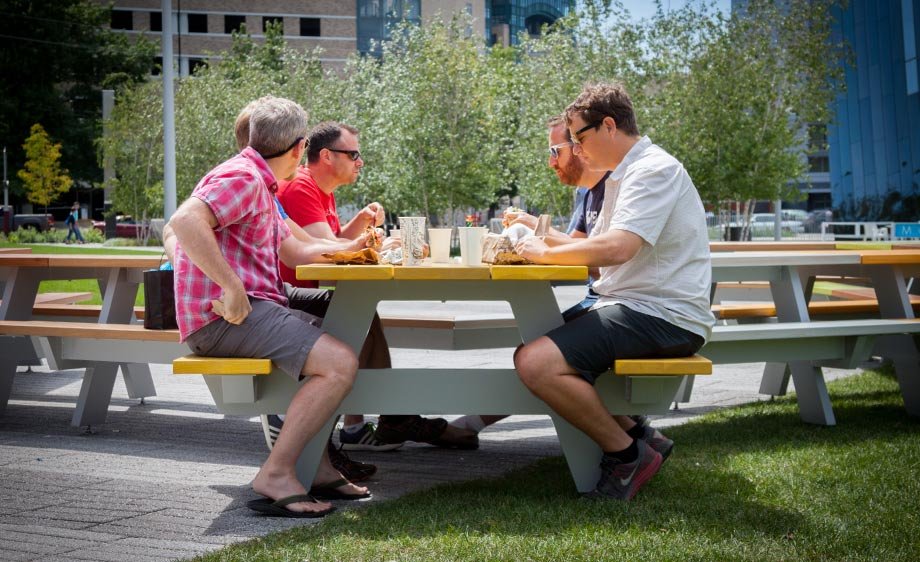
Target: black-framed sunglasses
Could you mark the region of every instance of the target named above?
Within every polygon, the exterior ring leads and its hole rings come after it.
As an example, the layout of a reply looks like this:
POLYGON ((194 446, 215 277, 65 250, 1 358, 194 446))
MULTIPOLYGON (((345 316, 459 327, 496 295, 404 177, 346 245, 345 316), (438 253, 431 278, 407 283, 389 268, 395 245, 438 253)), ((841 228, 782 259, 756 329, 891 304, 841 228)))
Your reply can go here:
POLYGON ((266 160, 278 157, 286 153, 292 149, 306 137, 301 137, 296 138, 288 147, 281 151, 270 155, 264 155, 262 158, 266 160))
POLYGON ((340 149, 328 148, 329 151, 334 152, 345 154, 353 161, 357 161, 361 156, 360 151, 356 150, 344 150, 340 149))
POLYGON ((576 131, 572 135, 573 141, 578 145, 581 141, 576 140, 577 136, 586 131, 590 129, 595 129, 603 123, 603 119, 599 119, 588 124, 576 131))
POLYGON ((573 146, 573 142, 570 141, 550 146, 549 148, 549 152, 552 158, 558 160, 560 153, 560 149, 566 147, 573 146))

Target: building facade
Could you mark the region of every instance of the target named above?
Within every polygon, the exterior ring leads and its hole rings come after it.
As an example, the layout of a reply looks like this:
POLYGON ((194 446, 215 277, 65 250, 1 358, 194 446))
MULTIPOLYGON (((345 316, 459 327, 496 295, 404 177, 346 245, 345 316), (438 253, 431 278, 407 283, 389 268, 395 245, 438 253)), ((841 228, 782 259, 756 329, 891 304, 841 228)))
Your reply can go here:
MULTIPOLYGON (((437 18, 446 19, 459 12, 471 15, 474 22, 469 31, 483 37, 489 45, 498 43, 506 46, 517 43, 517 34, 522 31, 538 33, 542 24, 551 23, 575 7, 573 0, 364 0, 346 1, 324 0, 253 0, 249 1, 173 0, 173 51, 181 77, 193 73, 197 66, 215 58, 232 46, 232 33, 245 30, 256 40, 262 39, 268 23, 280 23, 283 27, 283 36, 290 47, 307 50, 321 47, 320 61, 327 67, 341 67, 352 52, 379 55, 379 43, 387 39, 392 26, 403 19, 423 26, 437 18)), ((111 27, 128 34, 143 34, 157 42, 162 31, 161 1, 157 0, 98 0, 112 6, 111 27)))
POLYGON ((829 176, 834 208, 842 211, 843 218, 918 220, 920 216, 914 216, 920 189, 920 83, 918 79, 917 51, 920 47, 916 31, 920 22, 920 0, 850 0, 845 10, 838 11, 835 26, 836 38, 845 40, 852 50, 853 64, 845 67, 846 91, 838 95, 834 103, 834 120, 828 127, 829 159, 829 176))

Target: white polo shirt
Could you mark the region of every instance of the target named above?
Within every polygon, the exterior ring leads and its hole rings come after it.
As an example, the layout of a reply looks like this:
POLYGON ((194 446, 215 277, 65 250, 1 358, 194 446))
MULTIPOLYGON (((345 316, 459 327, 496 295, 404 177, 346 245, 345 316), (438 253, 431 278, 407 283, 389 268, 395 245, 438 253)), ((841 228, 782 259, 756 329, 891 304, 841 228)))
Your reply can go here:
POLYGON ((631 149, 607 180, 604 206, 590 235, 595 236, 613 229, 629 231, 641 237, 644 242, 636 255, 624 264, 600 268, 600 278, 592 286, 601 296, 594 308, 620 303, 635 311, 660 318, 709 340, 714 320, 710 307, 711 262, 705 213, 699 194, 682 164, 646 137, 642 137, 631 149))

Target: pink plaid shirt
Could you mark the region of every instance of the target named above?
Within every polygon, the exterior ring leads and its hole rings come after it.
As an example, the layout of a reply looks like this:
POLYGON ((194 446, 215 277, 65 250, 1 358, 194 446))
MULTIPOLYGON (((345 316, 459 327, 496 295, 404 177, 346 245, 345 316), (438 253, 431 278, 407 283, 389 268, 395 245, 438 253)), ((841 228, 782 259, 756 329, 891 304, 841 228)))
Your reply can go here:
MULTIPOLYGON (((254 298, 269 300, 284 305, 288 303, 280 276, 278 251, 281 242, 292 233, 276 211, 273 193, 277 186, 273 173, 259 153, 247 147, 238 155, 219 165, 202 178, 191 195, 207 204, 216 217, 218 225, 214 232, 221 254, 242 282, 248 295, 254 298)), ((210 279, 192 262, 178 244, 175 253, 175 287, 177 319, 182 342, 195 331, 220 318, 212 310, 211 300, 221 298, 222 288, 210 279)))

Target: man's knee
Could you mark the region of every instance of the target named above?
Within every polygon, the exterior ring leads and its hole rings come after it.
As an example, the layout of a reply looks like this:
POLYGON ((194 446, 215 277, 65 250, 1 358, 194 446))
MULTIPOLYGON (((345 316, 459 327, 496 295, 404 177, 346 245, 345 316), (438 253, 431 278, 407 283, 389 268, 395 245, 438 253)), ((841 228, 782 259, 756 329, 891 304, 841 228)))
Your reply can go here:
POLYGON ((514 356, 514 364, 520 379, 527 387, 532 389, 541 384, 551 373, 549 366, 546 360, 548 353, 547 345, 552 346, 552 342, 547 338, 544 337, 522 346, 517 349, 514 356))
POLYGON ((339 385, 350 389, 354 383, 358 367, 358 358, 349 346, 325 333, 316 343, 310 353, 304 367, 303 374, 309 376, 323 376, 339 385))

